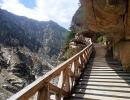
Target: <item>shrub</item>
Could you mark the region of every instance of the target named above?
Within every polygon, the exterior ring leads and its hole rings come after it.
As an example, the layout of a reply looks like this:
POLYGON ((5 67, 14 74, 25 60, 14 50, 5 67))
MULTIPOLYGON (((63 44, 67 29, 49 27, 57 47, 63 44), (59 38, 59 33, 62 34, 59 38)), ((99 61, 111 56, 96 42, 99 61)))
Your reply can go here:
POLYGON ((70 31, 69 31, 65 42, 67 46, 70 42, 74 37, 75 35, 75 33, 74 33, 70 31))

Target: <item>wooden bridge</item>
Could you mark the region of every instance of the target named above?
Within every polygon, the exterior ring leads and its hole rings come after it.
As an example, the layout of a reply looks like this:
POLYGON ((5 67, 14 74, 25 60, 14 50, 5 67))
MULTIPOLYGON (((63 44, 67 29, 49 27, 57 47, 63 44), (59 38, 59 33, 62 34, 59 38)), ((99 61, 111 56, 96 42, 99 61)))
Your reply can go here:
POLYGON ((120 63, 114 60, 105 58, 105 52, 104 48, 100 45, 95 45, 96 54, 97 55, 93 56, 92 51, 94 50, 93 45, 91 41, 91 39, 88 46, 86 47, 81 51, 69 59, 52 70, 26 87, 16 94, 14 95, 10 98, 7 100, 63 100, 61 99, 70 100, 120 100, 130 100, 130 74, 123 71, 122 67, 120 63), (54 80, 57 84, 53 83, 54 80))

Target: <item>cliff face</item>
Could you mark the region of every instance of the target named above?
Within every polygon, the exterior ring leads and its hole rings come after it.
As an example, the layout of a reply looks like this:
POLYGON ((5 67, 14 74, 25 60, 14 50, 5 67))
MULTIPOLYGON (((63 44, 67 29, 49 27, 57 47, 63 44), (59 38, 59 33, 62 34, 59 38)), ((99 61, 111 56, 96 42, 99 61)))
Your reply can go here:
POLYGON ((84 11, 85 12, 82 6, 80 7, 79 8, 74 15, 74 17, 72 19, 71 27, 69 28, 73 31, 71 32, 78 33, 79 33, 83 31, 88 31, 88 27, 87 24, 83 23, 86 21, 85 15, 84 11))
POLYGON ((76 13, 72 21, 72 30, 78 32, 84 32, 85 29, 87 35, 89 31, 97 32, 101 32, 106 34, 105 35, 107 39, 107 45, 114 50, 113 51, 114 58, 121 60, 122 64, 125 66, 124 69, 129 70, 130 68, 130 29, 130 1, 128 0, 80 0, 81 4, 81 6, 76 13), (76 19, 78 19, 78 23, 77 21, 76 19), (124 49, 121 49, 122 48, 124 49))

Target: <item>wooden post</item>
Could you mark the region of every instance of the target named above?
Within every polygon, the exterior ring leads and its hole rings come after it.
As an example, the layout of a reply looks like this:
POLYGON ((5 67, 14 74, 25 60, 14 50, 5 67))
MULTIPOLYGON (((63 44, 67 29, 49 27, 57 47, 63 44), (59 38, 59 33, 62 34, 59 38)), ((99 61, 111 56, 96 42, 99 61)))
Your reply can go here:
POLYGON ((62 88, 63 80, 63 71, 61 71, 61 73, 59 77, 58 83, 58 87, 61 88, 62 88))
POLYGON ((48 85, 46 85, 41 89, 39 91, 38 96, 38 100, 50 100, 50 96, 49 89, 48 85))
POLYGON ((56 98, 54 99, 58 100, 61 100, 61 95, 60 94, 56 94, 56 98))
POLYGON ((75 65, 74 76, 74 77, 76 81, 79 76, 78 71, 78 65, 79 67, 78 62, 79 61, 75 61, 75 65))
POLYGON ((65 78, 64 82, 65 80, 64 84, 65 82, 64 87, 65 91, 70 92, 70 82, 69 78, 69 74, 66 70, 65 78))

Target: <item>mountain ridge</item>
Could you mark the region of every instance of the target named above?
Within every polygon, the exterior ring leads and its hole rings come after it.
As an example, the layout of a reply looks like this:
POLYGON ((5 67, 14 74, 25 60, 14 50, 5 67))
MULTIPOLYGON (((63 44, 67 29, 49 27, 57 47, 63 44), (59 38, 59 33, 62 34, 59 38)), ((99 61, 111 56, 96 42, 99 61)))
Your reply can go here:
MULTIPOLYGON (((68 31, 64 28, 60 26, 55 22, 51 20, 49 21, 38 21, 24 17, 18 16, 14 14, 12 14, 4 10, 0 10, 0 16, 1 14, 0 18, 2 19, 2 18, 5 20, 1 20, 1 22, 0 26, 2 26, 3 22, 5 24, 7 23, 8 25, 4 25, 3 24, 4 28, 9 28, 8 30, 10 29, 10 31, 14 28, 14 29, 17 29, 15 28, 16 27, 19 28, 19 29, 15 31, 19 32, 17 31, 20 30, 22 31, 18 34, 24 34, 27 39, 27 37, 31 40, 32 38, 35 42, 33 43, 39 46, 37 48, 36 46, 36 52, 38 48, 40 46, 39 44, 41 43, 46 44, 46 42, 46 41, 43 40, 48 36, 47 34, 48 30, 54 37, 54 38, 52 36, 50 40, 53 40, 55 38, 55 37, 60 39, 61 44, 57 45, 58 49, 62 48, 61 47, 60 45, 64 45, 63 44, 64 41, 63 41, 66 35, 67 34, 63 34, 67 32, 68 31), (12 27, 6 27, 10 25, 8 24, 13 24, 12 26, 12 27), (27 36, 28 34, 29 36, 29 37, 27 36), (57 36, 57 37, 55 36, 56 34, 57 36), (14 25, 15 27, 14 27, 13 27, 14 25), (41 42, 39 43, 37 42, 41 42)), ((51 44, 53 45, 53 41, 47 43, 47 44, 51 44)), ((0 33, 2 30, 1 28, 0 33)), ((16 32, 11 32, 14 33, 16 32)), ((25 44, 28 46, 26 43, 25 44)), ((6 32, 8 33, 10 33, 8 32, 6 32)), ((46 45, 42 45, 44 46, 46 45)), ((59 40, 58 41, 59 43, 59 40)))

